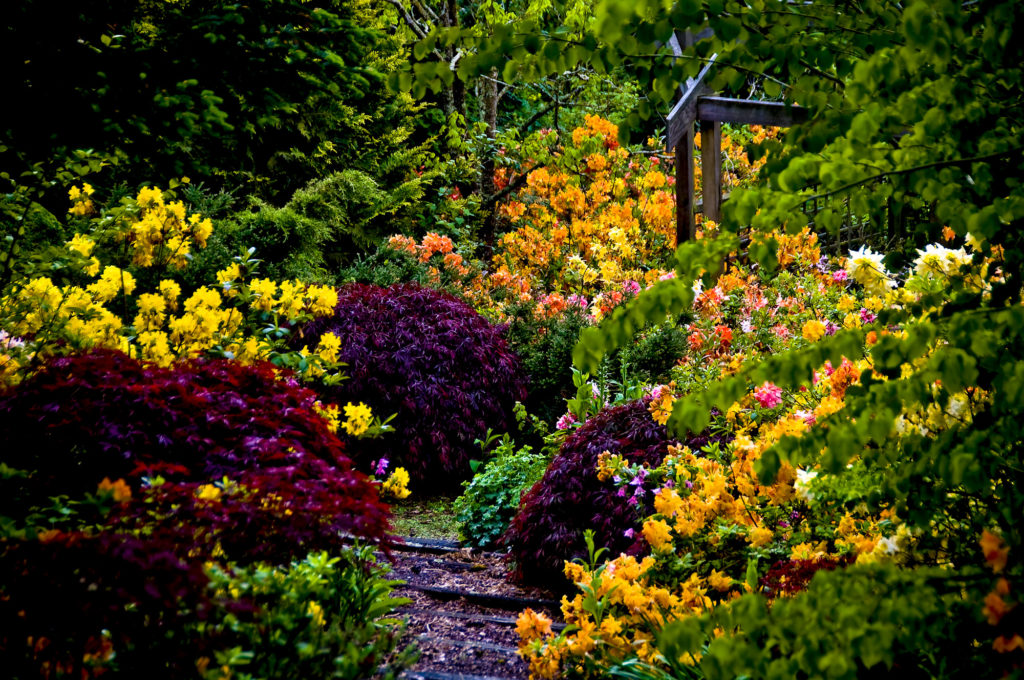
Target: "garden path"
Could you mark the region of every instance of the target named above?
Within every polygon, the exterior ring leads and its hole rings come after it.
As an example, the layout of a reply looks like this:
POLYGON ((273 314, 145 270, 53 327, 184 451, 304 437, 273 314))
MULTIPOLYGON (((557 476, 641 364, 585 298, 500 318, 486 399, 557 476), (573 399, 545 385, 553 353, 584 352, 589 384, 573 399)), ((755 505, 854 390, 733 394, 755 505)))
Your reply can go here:
MULTIPOLYGON (((516 653, 518 640, 514 625, 519 612, 528 607, 544 612, 556 622, 560 619, 559 605, 553 593, 541 589, 517 586, 508 581, 508 565, 503 555, 470 550, 453 541, 430 539, 408 538, 392 554, 393 578, 406 582, 395 590, 394 596, 409 598, 412 602, 398 609, 398 614, 408 618, 407 641, 416 643, 421 653, 419 660, 403 677, 412 680, 517 680, 528 678, 527 665, 516 653)), ((553 627, 557 630, 563 625, 556 623, 553 627)))

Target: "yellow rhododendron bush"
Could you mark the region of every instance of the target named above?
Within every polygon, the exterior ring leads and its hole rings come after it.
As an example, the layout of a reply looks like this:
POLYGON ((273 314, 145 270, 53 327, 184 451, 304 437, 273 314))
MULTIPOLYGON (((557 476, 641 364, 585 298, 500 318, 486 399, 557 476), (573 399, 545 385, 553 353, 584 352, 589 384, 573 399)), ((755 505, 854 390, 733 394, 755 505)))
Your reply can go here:
POLYGON ((182 201, 153 187, 144 187, 134 197, 122 199, 120 204, 100 211, 93 202, 94 189, 87 184, 70 188, 70 220, 77 232, 42 264, 22 268, 26 275, 7 286, 0 299, 0 381, 14 384, 55 354, 100 348, 115 349, 165 367, 177 360, 213 354, 246 362, 266 359, 316 375, 332 370, 335 351, 326 337, 318 347, 291 353, 280 352, 287 325, 331 314, 338 299, 333 288, 297 281, 274 281, 258 277, 258 261, 251 252, 243 253, 205 285, 185 291, 178 275, 189 265, 190 255, 205 246, 214 228, 211 220, 188 210, 182 201))

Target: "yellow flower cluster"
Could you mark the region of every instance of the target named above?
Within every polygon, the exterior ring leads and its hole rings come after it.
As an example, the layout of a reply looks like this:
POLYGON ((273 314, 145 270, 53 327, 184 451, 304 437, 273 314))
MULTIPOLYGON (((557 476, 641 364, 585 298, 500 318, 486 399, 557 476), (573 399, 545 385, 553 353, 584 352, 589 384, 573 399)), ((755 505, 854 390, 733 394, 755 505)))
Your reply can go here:
POLYGON ((411 493, 408 487, 410 477, 407 471, 402 467, 397 467, 382 484, 381 489, 381 493, 382 497, 388 497, 396 499, 403 499, 408 497, 411 493))
MULTIPOLYGON (((271 345, 261 336, 254 334, 256 313, 271 312, 290 321, 331 314, 337 303, 337 292, 329 286, 307 285, 299 281, 274 282, 258 279, 245 283, 241 266, 235 263, 217 274, 218 287, 201 287, 181 303, 182 291, 179 283, 166 278, 152 291, 137 293, 138 283, 131 272, 112 263, 103 267, 93 253, 97 243, 88 235, 76 234, 65 246, 69 261, 93 281, 85 285, 56 285, 50 277, 38 276, 16 285, 0 302, 0 314, 6 334, 34 338, 30 355, 42 360, 62 345, 71 349, 110 348, 167 366, 178 358, 192 358, 215 349, 244 362, 268 358, 271 345), (235 299, 233 306, 226 304, 240 291, 250 291, 248 307, 235 299), (135 318, 124 318, 115 313, 134 308, 135 318)), ((116 233, 127 242, 134 266, 181 265, 193 244, 203 247, 213 228, 210 220, 187 214, 181 202, 166 204, 160 190, 146 187, 135 198, 140 211, 138 219, 116 233)), ((30 362, 7 351, 0 358, 0 378, 5 383, 18 382, 30 362)), ((336 337, 326 336, 318 351, 320 360, 333 363, 340 348, 336 337)), ((72 200, 80 201, 93 192, 87 184, 85 190, 71 189, 72 200)), ((318 364, 311 371, 323 370, 318 364)))
POLYGON ((179 201, 166 203, 162 193, 157 188, 145 187, 136 196, 136 203, 140 211, 138 218, 131 224, 127 232, 133 264, 142 267, 148 267, 156 265, 181 268, 187 263, 193 244, 204 247, 213 230, 212 221, 197 214, 186 217, 185 205, 179 201))
POLYGON ((346 433, 352 436, 359 436, 365 433, 368 429, 372 421, 373 417, 370 407, 361 402, 357 405, 349 403, 344 406, 344 411, 346 418, 342 425, 346 433))
MULTIPOLYGON (((569 562, 565 564, 565 576, 579 586, 593 592, 593 598, 577 594, 571 600, 563 595, 561 609, 568 627, 557 636, 551 631, 551 620, 530 610, 524 611, 517 621, 517 632, 520 636, 519 653, 529 664, 531 678, 550 679, 563 677, 569 670, 584 671, 584 660, 598 651, 603 662, 612 663, 635 657, 648 664, 664 665, 664 660, 656 646, 656 632, 670 621, 701 614, 714 605, 708 587, 717 590, 726 578, 717 574, 713 583, 694 574, 671 589, 657 583, 651 576, 657 560, 652 556, 639 561, 632 556, 622 555, 591 571, 582 565, 569 562), (590 602, 595 599, 602 601, 604 610, 599 616, 590 602)), ((694 663, 700 658, 691 658, 687 662, 694 663)))

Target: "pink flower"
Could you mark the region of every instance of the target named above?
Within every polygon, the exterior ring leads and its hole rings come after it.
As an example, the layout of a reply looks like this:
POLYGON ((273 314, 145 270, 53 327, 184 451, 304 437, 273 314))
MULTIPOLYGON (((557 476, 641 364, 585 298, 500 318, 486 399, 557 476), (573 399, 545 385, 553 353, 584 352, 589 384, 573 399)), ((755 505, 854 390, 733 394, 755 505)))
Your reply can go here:
POLYGON ((559 430, 565 430, 569 428, 572 423, 576 422, 576 417, 573 413, 569 412, 558 419, 556 423, 556 428, 559 430))
POLYGON ((832 277, 833 281, 837 283, 842 283, 848 281, 848 274, 845 269, 833 272, 832 277))
POLYGON ((374 474, 377 476, 382 476, 386 472, 389 462, 387 458, 382 457, 379 461, 376 462, 374 474))
POLYGON ((672 279, 676 278, 675 270, 659 276, 659 281, 663 281, 672 279))
POLYGON ((568 296, 566 301, 569 306, 576 306, 585 309, 589 307, 589 303, 585 297, 577 294, 572 294, 568 296))
POLYGON ((806 410, 799 410, 794 413, 795 417, 796 416, 809 426, 813 426, 816 422, 816 417, 814 413, 810 411, 806 410))
POLYGON ((637 281, 633 280, 628 280, 623 283, 622 288, 623 293, 630 295, 637 295, 641 290, 641 286, 637 281))
POLYGON ((785 325, 779 324, 772 328, 775 335, 779 338, 783 340, 789 338, 791 334, 789 330, 785 325))
POLYGON ((782 402, 782 389, 771 382, 765 382, 760 387, 755 389, 753 395, 762 408, 771 409, 779 406, 782 402))

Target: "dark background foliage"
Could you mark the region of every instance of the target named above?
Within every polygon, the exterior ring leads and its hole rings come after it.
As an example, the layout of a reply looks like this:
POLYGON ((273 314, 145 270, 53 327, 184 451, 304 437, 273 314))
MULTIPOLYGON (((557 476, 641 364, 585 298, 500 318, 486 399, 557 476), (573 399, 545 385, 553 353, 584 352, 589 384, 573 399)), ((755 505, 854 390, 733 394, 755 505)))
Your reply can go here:
POLYGON ((361 284, 349 284, 339 288, 339 301, 334 316, 309 322, 294 342, 315 348, 322 334, 331 331, 341 339, 340 361, 345 363, 348 380, 323 390, 334 403, 365 402, 382 418, 395 413, 394 432, 379 440, 349 441, 349 451, 364 469, 381 456, 406 468, 420 488, 455 490, 470 474, 469 460, 479 451, 473 440, 485 437, 487 430, 510 431, 514 426, 512 407, 526 396, 525 383, 518 360, 501 336, 501 329, 492 325, 466 304, 445 293, 413 284, 395 285, 385 288, 361 284))

